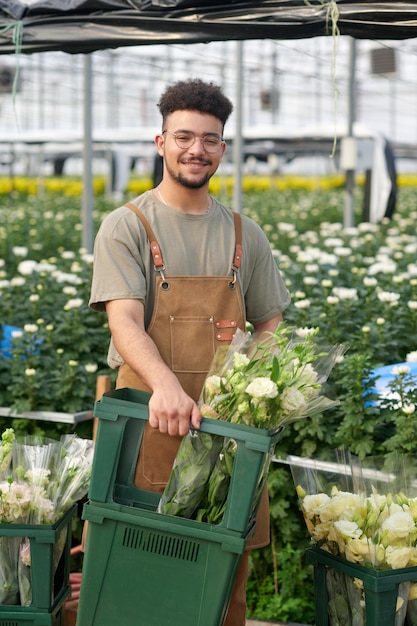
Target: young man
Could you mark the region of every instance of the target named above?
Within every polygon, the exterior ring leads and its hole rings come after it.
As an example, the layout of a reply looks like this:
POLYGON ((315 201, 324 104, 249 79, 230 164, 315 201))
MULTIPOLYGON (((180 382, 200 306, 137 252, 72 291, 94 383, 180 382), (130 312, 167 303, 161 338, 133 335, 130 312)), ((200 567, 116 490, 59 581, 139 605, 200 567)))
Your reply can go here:
MULTIPOLYGON (((114 211, 104 220, 96 239, 94 271, 90 307, 107 313, 111 335, 108 364, 118 369, 117 386, 151 391, 149 414, 137 467, 135 484, 145 489, 162 492, 168 479, 179 443, 192 424, 197 429, 202 418, 197 403, 204 380, 217 347, 230 342, 237 327, 245 331, 246 321, 252 322, 256 334, 275 330, 290 299, 263 232, 251 219, 234 214, 208 194, 209 181, 218 168, 226 147, 223 137, 224 126, 232 110, 232 105, 218 86, 195 79, 170 85, 162 95, 158 104, 162 118, 162 132, 154 138, 158 152, 163 158, 163 179, 157 187, 114 211)), ((226 620, 225 626, 244 626, 246 608, 245 591, 247 568, 247 553, 244 558, 226 620)), ((269 515, 266 499, 258 515, 257 530, 247 546, 259 547, 269 542, 269 515)))

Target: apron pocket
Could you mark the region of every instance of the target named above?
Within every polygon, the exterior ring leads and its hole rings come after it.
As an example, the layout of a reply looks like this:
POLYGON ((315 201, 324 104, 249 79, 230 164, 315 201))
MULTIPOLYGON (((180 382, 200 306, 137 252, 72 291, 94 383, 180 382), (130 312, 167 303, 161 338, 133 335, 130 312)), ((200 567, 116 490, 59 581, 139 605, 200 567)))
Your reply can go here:
POLYGON ((171 365, 172 372, 187 373, 204 373, 209 370, 215 351, 215 330, 213 317, 209 316, 203 317, 178 317, 170 316, 171 365))

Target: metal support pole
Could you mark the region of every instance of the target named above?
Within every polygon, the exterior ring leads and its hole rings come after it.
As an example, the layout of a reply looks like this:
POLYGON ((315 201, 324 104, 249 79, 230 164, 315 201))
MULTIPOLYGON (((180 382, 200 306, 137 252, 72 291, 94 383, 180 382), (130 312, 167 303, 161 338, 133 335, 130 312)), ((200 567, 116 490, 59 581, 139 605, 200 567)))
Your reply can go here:
POLYGON ((235 137, 233 149, 234 161, 234 190, 233 207, 235 212, 242 213, 242 172, 243 150, 242 121, 243 115, 242 111, 243 103, 243 82, 242 78, 243 58, 243 42, 238 40, 236 52, 236 79, 235 128, 235 137))
MULTIPOLYGON (((354 132, 353 128, 355 119, 355 103, 356 80, 355 76, 356 66, 356 40, 352 37, 350 41, 349 66, 349 91, 348 95, 349 99, 348 106, 348 137, 354 138, 354 132)), ((346 170, 346 196, 344 218, 344 227, 346 228, 354 226, 354 199, 355 177, 355 169, 346 170)))
POLYGON ((93 249, 93 198, 92 165, 93 156, 92 141, 92 57, 90 53, 84 56, 84 123, 83 167, 83 184, 82 207, 82 247, 90 253, 93 249))

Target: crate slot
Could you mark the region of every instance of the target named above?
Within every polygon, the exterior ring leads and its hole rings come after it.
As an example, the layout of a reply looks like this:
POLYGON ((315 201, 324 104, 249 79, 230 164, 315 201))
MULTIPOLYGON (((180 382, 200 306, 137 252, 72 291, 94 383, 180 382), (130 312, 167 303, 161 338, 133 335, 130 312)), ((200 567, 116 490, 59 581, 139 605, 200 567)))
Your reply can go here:
POLYGON ((189 562, 198 562, 199 543, 178 537, 170 537, 160 533, 145 531, 142 529, 135 529, 127 526, 125 529, 122 543, 123 547, 139 550, 149 553, 157 554, 161 556, 189 562))

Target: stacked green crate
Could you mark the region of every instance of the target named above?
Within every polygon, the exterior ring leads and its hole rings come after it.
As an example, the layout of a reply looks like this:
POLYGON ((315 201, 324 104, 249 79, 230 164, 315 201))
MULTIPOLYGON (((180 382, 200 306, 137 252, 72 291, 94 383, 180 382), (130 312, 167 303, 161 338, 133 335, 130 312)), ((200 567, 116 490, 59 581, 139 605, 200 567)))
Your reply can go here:
POLYGON ((62 518, 52 525, 0 524, 0 538, 27 538, 30 543, 30 565, 28 571, 31 593, 31 603, 26 606, 4 604, 0 605, 0 626, 61 626, 63 622, 63 606, 71 591, 69 584, 70 560, 70 553, 72 533, 71 523, 76 511, 76 506, 73 506, 62 518))
POLYGON ((225 513, 221 523, 214 525, 155 512, 161 495, 136 488, 134 478, 143 429, 147 419, 149 394, 129 389, 122 389, 104 395, 94 409, 99 422, 89 495, 90 501, 84 508, 83 516, 89 523, 77 626, 133 626, 140 623, 149 626, 218 626, 223 623, 242 555, 253 526, 253 519, 265 477, 265 465, 275 446, 279 433, 208 419, 203 420, 201 431, 235 439, 237 446, 225 513))

